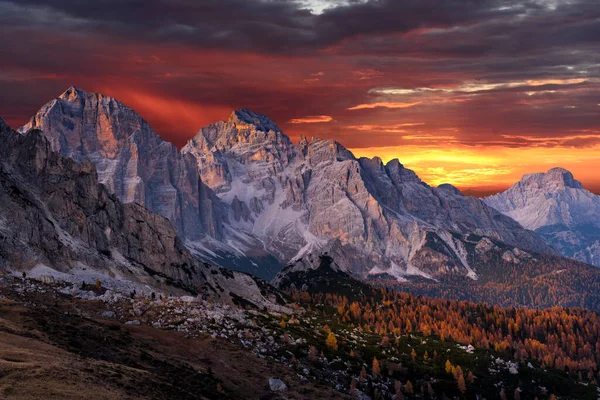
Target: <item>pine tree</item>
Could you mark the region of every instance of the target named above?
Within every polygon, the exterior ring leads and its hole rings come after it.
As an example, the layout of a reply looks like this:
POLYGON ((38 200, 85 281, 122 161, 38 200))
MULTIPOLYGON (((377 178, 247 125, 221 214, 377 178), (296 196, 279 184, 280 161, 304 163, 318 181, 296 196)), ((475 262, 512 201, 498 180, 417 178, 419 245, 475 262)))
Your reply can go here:
POLYGON ((360 373, 359 380, 359 381, 361 384, 366 380, 367 374, 365 367, 363 366, 360 373))
POLYGON ((467 375, 467 381, 469 384, 473 384, 475 379, 475 378, 472 372, 470 370, 467 375))
POLYGON ((445 369, 446 373, 450 373, 449 374, 453 372, 453 366, 449 359, 447 360, 445 364, 445 369))
MULTIPOLYGON (((462 392, 460 393, 465 393, 466 391, 466 385, 463 373, 462 374, 462 370, 460 374, 457 373, 457 381, 458 389, 462 392)), ((457 367, 457 371, 459 368, 461 367, 457 367)))
POLYGON ((414 391, 412 383, 408 380, 404 387, 405 387, 405 392, 408 394, 412 394, 414 391))
POLYGON ((372 375, 375 377, 380 375, 380 367, 379 362, 376 357, 373 358, 372 367, 372 375))
POLYGON ((327 347, 333 350, 337 350, 338 348, 337 340, 334 334, 330 331, 326 340, 326 343, 327 347))

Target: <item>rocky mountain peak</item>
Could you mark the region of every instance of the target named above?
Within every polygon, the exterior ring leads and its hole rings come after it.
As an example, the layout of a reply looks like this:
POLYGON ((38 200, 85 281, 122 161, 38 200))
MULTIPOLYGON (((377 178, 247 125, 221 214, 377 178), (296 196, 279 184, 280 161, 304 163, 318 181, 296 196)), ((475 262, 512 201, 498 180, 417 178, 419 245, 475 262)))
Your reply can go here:
POLYGON ((0 120, 0 131, 2 131, 8 129, 9 129, 9 127, 1 117, 0 120))
POLYGON ((437 187, 438 191, 440 191, 444 193, 449 193, 458 196, 463 196, 463 195, 459 189, 452 185, 447 183, 443 184, 442 184, 437 187))
POLYGON ((41 130, 53 149, 65 157, 71 158, 78 162, 88 159, 96 166, 99 180, 124 203, 135 202, 169 219, 181 235, 188 239, 202 238, 206 234, 219 237, 221 220, 215 216, 220 210, 216 197, 200 182, 194 159, 179 153, 175 146, 163 140, 141 116, 124 104, 108 96, 83 90, 72 86, 59 96, 42 107, 19 132, 28 135, 36 129, 41 130))
POLYGON ((99 153, 102 157, 113 159, 132 137, 137 142, 143 142, 150 146, 159 146, 163 141, 141 116, 124 104, 113 98, 99 93, 89 92, 79 88, 72 86, 56 98, 44 105, 30 120, 27 124, 17 130, 23 134, 34 128, 42 130, 49 140, 54 150, 59 152, 64 156, 79 160, 86 157, 92 153, 99 153))
POLYGON ((182 153, 207 154, 213 151, 219 151, 226 152, 231 150, 235 147, 235 152, 242 153, 249 149, 253 152, 256 145, 265 146, 269 145, 274 152, 288 152, 292 147, 289 137, 282 133, 277 124, 264 115, 256 113, 248 109, 245 108, 233 111, 228 120, 216 122, 201 129, 182 149, 182 153))
POLYGON ((304 157, 304 158, 308 160, 311 165, 316 165, 325 161, 335 161, 356 160, 355 156, 341 144, 335 140, 318 138, 319 137, 311 137, 310 141, 302 140, 298 143, 297 148, 304 157))
POLYGON ((255 130, 265 132, 273 131, 277 132, 281 132, 281 130, 276 123, 263 114, 256 113, 246 108, 241 108, 243 109, 233 111, 229 118, 229 122, 231 122, 239 126, 249 125, 253 126, 255 130))
POLYGON ((492 207, 516 220, 525 228, 534 230, 549 244, 558 250, 562 255, 580 260, 600 267, 600 222, 598 218, 600 211, 600 197, 584 189, 581 183, 574 178, 572 173, 563 168, 553 168, 546 172, 526 175, 518 182, 504 192, 486 198, 485 202, 492 207))
POLYGON ((529 187, 545 191, 556 191, 563 190, 567 188, 579 189, 583 189, 583 185, 578 181, 576 180, 571 172, 563 168, 555 167, 544 173, 529 174, 524 176, 519 183, 520 183, 529 187))
POLYGON ((59 99, 72 102, 74 101, 78 98, 83 98, 87 96, 91 95, 91 93, 79 88, 75 86, 71 86, 64 92, 59 96, 58 97, 59 99))

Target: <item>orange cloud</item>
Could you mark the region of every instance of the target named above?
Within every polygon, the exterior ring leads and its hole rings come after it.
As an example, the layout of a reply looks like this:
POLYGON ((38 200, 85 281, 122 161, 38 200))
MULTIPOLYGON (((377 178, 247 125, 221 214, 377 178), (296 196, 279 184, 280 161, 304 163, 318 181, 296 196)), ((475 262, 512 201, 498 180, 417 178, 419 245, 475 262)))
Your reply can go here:
POLYGON ((397 109, 413 107, 417 105, 422 104, 422 102, 404 103, 406 102, 377 102, 375 103, 359 104, 359 105, 352 107, 346 109, 348 110, 371 109, 379 107, 397 109))
POLYGON ((426 125, 422 121, 417 123, 405 123, 385 125, 373 125, 369 124, 357 125, 350 125, 346 127, 349 129, 355 129, 361 131, 369 131, 388 132, 392 133, 397 132, 402 132, 406 131, 402 128, 407 128, 426 125))
POLYGON ((309 116, 301 118, 293 119, 290 120, 289 123, 294 124, 315 123, 324 123, 333 121, 333 117, 326 115, 321 115, 317 116, 309 116))

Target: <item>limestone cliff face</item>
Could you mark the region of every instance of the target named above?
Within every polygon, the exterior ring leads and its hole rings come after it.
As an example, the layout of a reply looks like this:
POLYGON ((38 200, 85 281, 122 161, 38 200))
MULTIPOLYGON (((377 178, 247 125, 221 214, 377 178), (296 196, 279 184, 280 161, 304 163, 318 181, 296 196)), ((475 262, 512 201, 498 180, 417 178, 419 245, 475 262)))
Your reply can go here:
POLYGON ((24 126, 19 131, 24 134, 33 129, 40 129, 48 139, 53 150, 78 162, 88 159, 96 166, 100 182, 125 203, 135 202, 169 219, 180 234, 189 239, 197 239, 207 235, 219 238, 222 234, 222 224, 221 207, 218 200, 199 178, 194 159, 183 155, 171 144, 162 140, 143 118, 128 107, 112 98, 71 87, 60 96, 47 104, 24 126))
POLYGON ((590 192, 583 188, 582 184, 573 177, 572 173, 562 168, 553 168, 546 172, 526 175, 506 191, 485 199, 486 203, 519 222, 526 228, 534 230, 549 244, 558 250, 561 255, 573 258, 600 267, 600 196, 590 192))
POLYGON ((416 274, 432 277, 438 274, 453 271, 477 277, 467 259, 477 242, 465 241, 464 237, 471 234, 492 239, 529 250, 553 253, 552 249, 529 231, 476 198, 466 197, 449 184, 433 188, 422 182, 413 171, 406 169, 395 159, 384 165, 380 159, 357 158, 339 143, 329 140, 303 138, 294 146, 276 125, 264 116, 245 109, 233 113, 229 119, 203 128, 181 151, 196 156, 200 176, 232 210, 231 224, 239 231, 259 238, 270 252, 286 263, 308 255, 326 251, 333 255, 340 266, 359 276, 377 273, 388 273, 400 279, 405 275, 416 274))
POLYGON ((248 275, 212 267, 197 260, 183 244, 170 222, 164 217, 153 213, 137 203, 124 204, 103 185, 99 184, 95 166, 88 160, 78 163, 53 151, 51 144, 39 130, 33 129, 23 136, 11 129, 0 119, 0 233, 0 266, 26 271, 40 264, 61 272, 79 276, 93 271, 105 276, 147 285, 153 289, 174 293, 184 293, 197 290, 225 302, 231 302, 241 298, 260 307, 280 309, 278 294, 248 275))
POLYGON ((39 130, 31 130, 25 137, 5 127, 1 131, 0 153, 2 157, 0 175, 0 198, 3 206, 0 211, 1 227, 0 244, 2 257, 9 266, 23 266, 41 263, 65 272, 75 268, 99 269, 115 276, 122 276, 153 285, 174 283, 183 287, 200 282, 196 279, 198 265, 194 263, 169 222, 163 217, 151 213, 140 205, 134 203, 124 205, 102 185, 99 185, 95 168, 89 160, 79 163, 53 152, 50 144, 39 130))

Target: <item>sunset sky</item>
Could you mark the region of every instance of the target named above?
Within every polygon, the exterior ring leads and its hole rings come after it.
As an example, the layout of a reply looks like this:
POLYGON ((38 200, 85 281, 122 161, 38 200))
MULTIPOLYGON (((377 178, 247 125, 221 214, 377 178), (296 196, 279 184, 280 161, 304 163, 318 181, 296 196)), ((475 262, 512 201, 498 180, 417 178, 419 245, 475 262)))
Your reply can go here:
POLYGON ((336 139, 359 156, 379 156, 385 160, 397 158, 432 185, 448 182, 478 195, 504 189, 526 173, 544 171, 556 165, 570 169, 587 188, 600 193, 600 8, 597 0, 308 0, 304 1, 262 0, 96 0, 92 2, 73 0, 0 0, 0 116, 15 128, 23 124, 44 104, 72 85, 113 96, 141 113, 165 139, 180 146, 203 125, 228 117, 232 109, 245 107, 269 116, 296 142, 301 134, 336 139))

